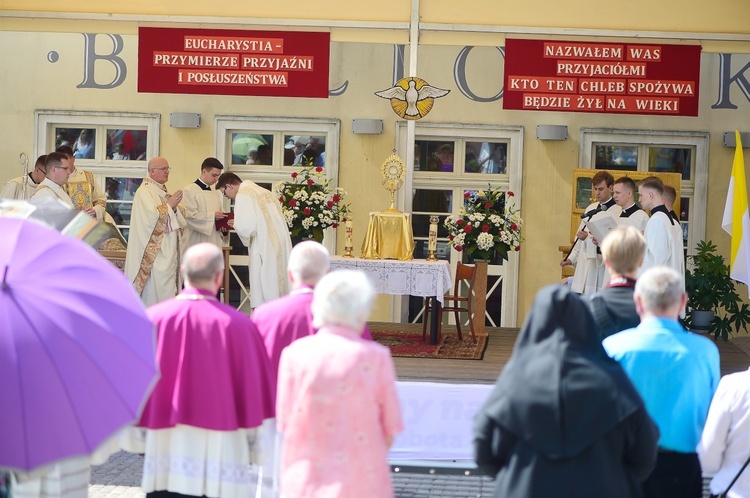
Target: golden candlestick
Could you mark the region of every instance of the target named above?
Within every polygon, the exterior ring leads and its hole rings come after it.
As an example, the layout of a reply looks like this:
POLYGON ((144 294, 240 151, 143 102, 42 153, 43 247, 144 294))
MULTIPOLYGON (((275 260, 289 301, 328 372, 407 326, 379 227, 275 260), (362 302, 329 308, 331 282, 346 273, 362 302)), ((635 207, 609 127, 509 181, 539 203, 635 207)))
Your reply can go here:
POLYGON ((438 227, 439 217, 435 215, 431 215, 429 219, 430 223, 428 235, 428 257, 425 259, 428 261, 437 261, 436 253, 437 251, 437 233, 438 227))
POLYGON ((353 257, 352 253, 353 249, 352 232, 353 234, 353 224, 352 220, 347 219, 345 222, 345 229, 346 233, 345 244, 345 252, 343 257, 349 258, 353 257))

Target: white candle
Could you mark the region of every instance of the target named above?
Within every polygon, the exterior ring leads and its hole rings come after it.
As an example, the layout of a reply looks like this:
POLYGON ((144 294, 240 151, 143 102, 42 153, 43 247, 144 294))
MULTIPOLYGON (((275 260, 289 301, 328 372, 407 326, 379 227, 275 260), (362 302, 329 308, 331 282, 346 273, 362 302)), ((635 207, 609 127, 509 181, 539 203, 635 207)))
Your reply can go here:
POLYGON ((345 246, 348 247, 352 247, 352 239, 353 225, 353 221, 348 219, 347 219, 345 223, 346 233, 345 246))
POLYGON ((431 223, 429 228, 428 243, 428 251, 433 251, 434 253, 437 249, 437 232, 438 228, 437 223, 431 223))

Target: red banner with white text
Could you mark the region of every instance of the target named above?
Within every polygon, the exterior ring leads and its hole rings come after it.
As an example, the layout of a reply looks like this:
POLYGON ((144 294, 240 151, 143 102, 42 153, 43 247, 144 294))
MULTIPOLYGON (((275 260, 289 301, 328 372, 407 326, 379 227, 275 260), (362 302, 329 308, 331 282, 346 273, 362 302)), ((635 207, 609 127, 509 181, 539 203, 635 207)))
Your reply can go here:
POLYGON ((138 59, 138 92, 158 93, 234 95, 328 98, 330 34, 326 32, 297 32, 156 28, 140 27, 139 32, 138 59))
POLYGON ((655 115, 698 116, 698 108, 701 46, 696 45, 613 43, 591 43, 544 40, 507 39, 505 45, 505 75, 503 101, 503 109, 655 115))

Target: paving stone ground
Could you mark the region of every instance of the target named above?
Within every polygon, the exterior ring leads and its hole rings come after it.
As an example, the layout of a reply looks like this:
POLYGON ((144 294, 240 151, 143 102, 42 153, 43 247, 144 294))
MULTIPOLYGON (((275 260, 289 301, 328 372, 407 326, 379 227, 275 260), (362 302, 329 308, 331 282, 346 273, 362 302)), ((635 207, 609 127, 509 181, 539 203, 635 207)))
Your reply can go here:
MULTIPOLYGON (((393 479, 396 498, 472 498, 491 497, 494 489, 494 482, 488 477, 404 472, 393 472, 393 479)), ((89 498, 144 498, 145 494, 140 489, 141 476, 143 465, 143 456, 124 452, 115 453, 104 465, 93 467, 89 491, 89 498)))
MULTIPOLYGON (((488 477, 475 475, 467 476, 463 475, 420 472, 392 472, 394 488, 396 498, 485 498, 494 496, 494 481, 488 477)), ((140 485, 143 463, 143 456, 122 451, 111 456, 105 464, 93 467, 89 489, 89 498, 145 498, 145 494, 141 491, 140 485)), ((708 478, 704 478, 704 497, 708 498, 708 478)))

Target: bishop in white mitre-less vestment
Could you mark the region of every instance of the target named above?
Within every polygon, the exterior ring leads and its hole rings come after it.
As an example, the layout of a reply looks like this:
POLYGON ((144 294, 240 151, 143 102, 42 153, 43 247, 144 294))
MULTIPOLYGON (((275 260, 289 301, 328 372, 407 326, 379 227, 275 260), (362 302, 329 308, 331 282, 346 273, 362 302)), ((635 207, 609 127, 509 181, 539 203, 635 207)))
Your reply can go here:
POLYGON ((165 185, 158 183, 150 178, 146 178, 136 192, 132 206, 131 221, 125 264, 125 274, 130 279, 145 305, 149 306, 176 296, 181 290, 180 270, 181 240, 182 230, 186 225, 183 206, 179 205, 174 210, 166 203, 169 196, 165 185))

